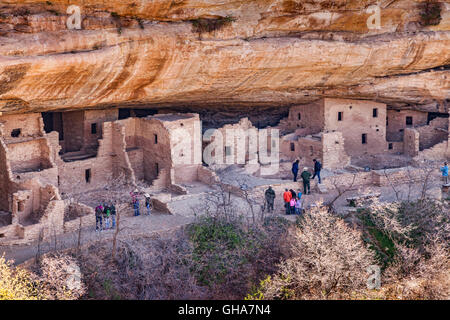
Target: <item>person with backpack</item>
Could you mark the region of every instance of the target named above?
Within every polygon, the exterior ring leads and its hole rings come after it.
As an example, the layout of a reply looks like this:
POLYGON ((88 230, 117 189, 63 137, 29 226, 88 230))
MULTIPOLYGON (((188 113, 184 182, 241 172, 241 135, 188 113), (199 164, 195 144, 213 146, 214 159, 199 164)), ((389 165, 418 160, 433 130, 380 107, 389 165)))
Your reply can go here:
POLYGON ((152 211, 153 207, 152 201, 149 194, 147 192, 145 195, 144 193, 145 200, 145 204, 147 211, 147 215, 150 215, 151 213, 151 209, 152 211))
POLYGON ((110 206, 111 214, 112 225, 112 229, 114 229, 116 226, 116 208, 114 204, 114 202, 112 202, 110 206))
POLYGON ((318 183, 321 184, 321 181, 320 172, 322 168, 322 165, 319 160, 313 159, 314 165, 314 175, 312 177, 313 181, 317 174, 317 176, 319 181, 318 183))
POLYGON ((96 231, 102 231, 102 219, 103 211, 103 207, 100 203, 95 209, 96 225, 96 231))
POLYGON ((289 215, 290 213, 290 200, 292 199, 292 195, 290 191, 287 189, 285 189, 285 192, 283 194, 283 199, 285 203, 286 215, 289 215))
POLYGON ((104 204, 103 217, 105 224, 105 228, 106 230, 110 228, 110 224, 111 210, 107 203, 105 202, 104 204))
POLYGON ((304 190, 304 194, 310 194, 310 181, 311 173, 309 172, 307 167, 305 167, 302 172, 301 177, 303 181, 304 190))
POLYGON ((270 185, 267 190, 265 192, 265 198, 268 209, 268 212, 273 212, 274 208, 274 200, 276 196, 275 192, 270 185))
POLYGON ((293 163, 292 168, 292 172, 294 177, 293 180, 295 182, 297 181, 297 177, 299 169, 299 160, 297 160, 293 163))

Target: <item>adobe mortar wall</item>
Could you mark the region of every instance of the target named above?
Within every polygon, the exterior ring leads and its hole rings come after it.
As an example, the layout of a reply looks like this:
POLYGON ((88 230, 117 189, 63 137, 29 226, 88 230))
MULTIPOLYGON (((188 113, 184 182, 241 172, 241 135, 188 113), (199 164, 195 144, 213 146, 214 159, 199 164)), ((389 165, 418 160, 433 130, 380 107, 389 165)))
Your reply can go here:
POLYGON ((443 141, 448 139, 448 132, 446 132, 449 127, 449 118, 437 118, 429 122, 429 124, 415 129, 419 132, 419 150, 423 151, 422 150, 430 148, 435 145, 443 141), (443 130, 436 130, 441 129, 443 130))
POLYGON ((411 110, 387 110, 387 114, 386 139, 389 141, 402 141, 405 128, 409 127, 413 127, 427 125, 428 113, 419 111, 411 110), (406 125, 406 117, 408 116, 412 117, 413 123, 412 125, 406 125))
POLYGON ((382 153, 387 151, 386 134, 386 105, 370 101, 341 99, 336 99, 324 98, 324 132, 337 131, 341 132, 345 141, 345 147, 346 153, 350 156, 359 156, 367 154, 373 154, 382 153), (367 143, 362 145, 362 134, 367 134, 367 143), (342 121, 338 121, 338 111, 343 113, 342 121), (377 108, 377 117, 373 117, 373 109, 377 108))

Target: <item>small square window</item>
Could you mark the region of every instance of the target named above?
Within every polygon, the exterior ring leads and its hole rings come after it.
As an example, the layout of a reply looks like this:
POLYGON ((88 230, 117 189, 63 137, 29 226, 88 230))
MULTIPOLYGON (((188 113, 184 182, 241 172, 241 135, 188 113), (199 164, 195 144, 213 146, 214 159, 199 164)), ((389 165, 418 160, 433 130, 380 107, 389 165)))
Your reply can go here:
POLYGON ((362 134, 362 144, 367 144, 367 134, 362 134))
POLYGON ((375 108, 373 110, 373 117, 376 118, 378 117, 378 110, 379 109, 375 108))
POLYGON ((342 121, 343 119, 343 112, 338 112, 338 121, 342 121))
POLYGON ((91 134, 96 134, 97 132, 97 125, 96 123, 92 123, 91 126, 91 134))
POLYGON ((15 137, 13 138, 19 137, 21 133, 21 129, 13 129, 11 132, 11 137, 15 137))
POLYGON ((406 119, 406 125, 413 125, 413 117, 411 116, 407 116, 406 119))

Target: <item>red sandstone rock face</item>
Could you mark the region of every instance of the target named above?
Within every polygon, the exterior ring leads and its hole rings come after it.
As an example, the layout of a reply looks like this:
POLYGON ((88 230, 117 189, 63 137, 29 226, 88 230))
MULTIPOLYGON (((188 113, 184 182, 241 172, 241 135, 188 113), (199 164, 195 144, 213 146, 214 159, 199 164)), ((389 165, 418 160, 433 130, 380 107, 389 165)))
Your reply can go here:
POLYGON ((172 1, 166 0, 74 1, 82 10, 82 30, 67 30, 67 1, 1 0, 0 5, 0 112, 9 113, 131 104, 158 105, 184 105, 237 104, 247 107, 258 105, 286 105, 311 101, 323 97, 364 98, 397 105, 411 104, 431 105, 432 109, 446 112, 450 95, 449 84, 450 39, 449 4, 440 3, 440 20, 429 25, 423 22, 423 10, 419 1, 384 1, 381 7, 381 28, 369 30, 366 23, 369 16, 365 9, 377 1, 307 1, 260 0, 252 1, 185 0, 172 1), (215 30, 200 32, 198 25, 215 30))

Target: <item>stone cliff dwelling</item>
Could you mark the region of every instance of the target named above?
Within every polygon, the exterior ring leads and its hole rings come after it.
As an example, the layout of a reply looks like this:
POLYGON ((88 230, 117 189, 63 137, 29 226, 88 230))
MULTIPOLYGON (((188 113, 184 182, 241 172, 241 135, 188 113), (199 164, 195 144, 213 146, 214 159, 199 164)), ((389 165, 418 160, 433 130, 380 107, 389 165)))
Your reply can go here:
MULTIPOLYGON (((135 186, 142 184, 163 198, 170 193, 187 194, 186 184, 198 183, 206 185, 217 184, 219 179, 214 166, 207 167, 202 161, 201 154, 210 143, 202 140, 203 129, 198 113, 165 113, 161 110, 137 110, 131 112, 127 109, 109 108, 110 109, 0 115, 0 243, 31 242, 41 237, 73 231, 78 226, 77 217, 86 216, 84 223, 93 224, 93 208, 88 204, 76 204, 66 201, 78 194, 103 190, 107 186, 121 184, 135 186)), ((269 135, 267 142, 268 154, 279 144, 280 173, 271 178, 286 179, 292 161, 299 159, 302 165, 311 166, 313 158, 320 159, 330 174, 341 174, 344 182, 349 168, 360 173, 360 183, 382 185, 384 180, 378 169, 401 167, 426 160, 441 160, 449 158, 448 140, 449 113, 420 111, 411 109, 398 109, 373 101, 323 98, 312 103, 290 107, 288 117, 282 119, 277 126, 267 127, 269 135), (271 140, 273 129, 279 129, 280 135, 275 142, 271 140), (369 167, 373 172, 365 172, 364 167, 369 167)), ((260 155, 249 152, 248 131, 257 129, 247 117, 216 129, 224 135, 223 157, 236 156, 237 150, 232 148, 240 143, 245 145, 246 153, 237 164, 248 168, 250 160, 258 159, 260 155), (239 129, 243 134, 233 138, 236 144, 227 145, 227 129, 239 129)), ((261 177, 257 168, 251 171, 254 177, 261 177)), ((224 161, 224 166, 235 164, 224 161)), ((163 201, 156 203, 164 207, 163 201)))

